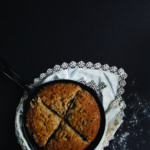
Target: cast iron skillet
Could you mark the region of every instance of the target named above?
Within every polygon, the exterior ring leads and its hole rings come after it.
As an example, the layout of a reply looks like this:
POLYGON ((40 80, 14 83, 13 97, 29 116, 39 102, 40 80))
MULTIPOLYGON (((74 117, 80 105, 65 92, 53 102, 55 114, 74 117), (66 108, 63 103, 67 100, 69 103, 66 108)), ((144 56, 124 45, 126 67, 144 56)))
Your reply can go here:
POLYGON ((42 150, 42 149, 38 147, 38 146, 35 142, 33 138, 29 135, 26 125, 26 114, 28 110, 31 99, 35 97, 40 90, 44 88, 43 87, 57 83, 72 83, 80 86, 84 89, 88 91, 88 92, 92 94, 96 101, 98 105, 100 110, 101 118, 100 128, 98 132, 96 137, 87 148, 84 149, 87 150, 94 150, 97 146, 100 141, 101 140, 104 133, 105 127, 105 115, 103 107, 96 93, 92 88, 88 87, 87 86, 76 81, 70 80, 59 80, 51 81, 41 85, 35 87, 27 84, 23 79, 18 76, 6 62, 5 60, 1 59, 0 60, 0 72, 1 72, 11 79, 22 88, 27 92, 28 96, 26 100, 24 101, 23 110, 23 119, 24 131, 24 135, 28 141, 32 149, 33 150, 42 150))

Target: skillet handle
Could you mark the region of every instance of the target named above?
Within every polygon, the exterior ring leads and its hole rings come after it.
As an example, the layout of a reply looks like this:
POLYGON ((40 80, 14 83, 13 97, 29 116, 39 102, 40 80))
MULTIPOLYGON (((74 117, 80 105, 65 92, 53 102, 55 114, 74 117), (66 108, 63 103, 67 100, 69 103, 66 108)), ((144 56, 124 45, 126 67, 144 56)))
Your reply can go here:
POLYGON ((18 75, 14 72, 14 71, 8 64, 5 60, 1 58, 0 61, 0 72, 2 73, 12 80, 23 89, 27 91, 28 93, 31 89, 31 87, 27 85, 27 83, 18 75))

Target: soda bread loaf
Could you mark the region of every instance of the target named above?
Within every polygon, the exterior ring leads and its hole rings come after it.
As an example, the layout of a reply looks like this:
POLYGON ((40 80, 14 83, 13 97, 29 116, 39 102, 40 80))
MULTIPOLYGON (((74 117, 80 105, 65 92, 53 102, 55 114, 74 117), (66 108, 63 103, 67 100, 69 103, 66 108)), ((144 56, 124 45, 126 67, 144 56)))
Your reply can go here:
POLYGON ((99 130, 100 126, 101 117, 99 108, 93 96, 87 91, 83 89, 79 86, 75 84, 69 83, 56 83, 44 87, 30 103, 29 109, 26 116, 26 125, 28 129, 30 136, 34 139, 38 146, 46 150, 84 150, 95 138, 99 130))

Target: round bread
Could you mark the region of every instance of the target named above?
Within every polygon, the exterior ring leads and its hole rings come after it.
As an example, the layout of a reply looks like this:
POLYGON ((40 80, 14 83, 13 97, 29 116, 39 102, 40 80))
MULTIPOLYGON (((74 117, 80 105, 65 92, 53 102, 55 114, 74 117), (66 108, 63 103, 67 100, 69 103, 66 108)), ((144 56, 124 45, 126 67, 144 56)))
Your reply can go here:
POLYGON ((84 150, 95 138, 97 134, 100 127, 101 117, 99 108, 93 96, 87 91, 82 88, 78 85, 71 83, 57 83, 45 86, 30 103, 30 105, 26 117, 26 125, 30 135, 31 135, 39 147, 41 147, 47 150, 84 150))

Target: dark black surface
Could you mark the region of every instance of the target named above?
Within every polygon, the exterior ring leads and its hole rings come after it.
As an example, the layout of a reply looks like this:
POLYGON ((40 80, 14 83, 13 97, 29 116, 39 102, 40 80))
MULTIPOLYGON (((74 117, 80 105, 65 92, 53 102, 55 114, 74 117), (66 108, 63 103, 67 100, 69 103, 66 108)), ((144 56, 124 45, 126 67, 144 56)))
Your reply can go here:
MULTIPOLYGON (((96 62, 107 63, 111 66, 116 65, 118 68, 123 67, 129 76, 127 80, 127 83, 125 96, 135 88, 138 93, 145 97, 147 101, 150 101, 150 78, 149 80, 150 73, 149 69, 150 59, 150 2, 146 0, 108 1, 92 1, 92 2, 83 0, 82 2, 63 1, 43 2, 33 2, 27 3, 23 1, 14 2, 8 1, 0 5, 1 9, 0 10, 1 15, 0 20, 0 57, 4 57, 8 62, 28 83, 32 83, 34 78, 39 76, 40 73, 45 72, 47 68, 52 67, 56 64, 60 64, 65 61, 69 62, 72 60, 79 61, 79 60, 96 62), (133 79, 136 79, 137 87, 129 86, 133 79)), ((23 91, 19 87, 2 75, 0 75, 0 118, 1 116, 0 130, 1 134, 0 139, 1 148, 5 146, 5 149, 20 149, 14 134, 14 123, 15 111, 23 91), (13 144, 7 144, 9 140, 13 144)), ((150 136, 147 131, 149 122, 145 122, 145 124, 142 124, 145 129, 144 134, 129 140, 133 142, 129 144, 129 150, 150 150, 150 144, 149 142, 150 136), (138 147, 134 146, 138 143, 140 144, 141 139, 143 139, 147 142, 138 147)), ((128 116, 128 111, 126 111, 126 116, 128 116)), ((110 147, 109 150, 114 148, 110 147)))

